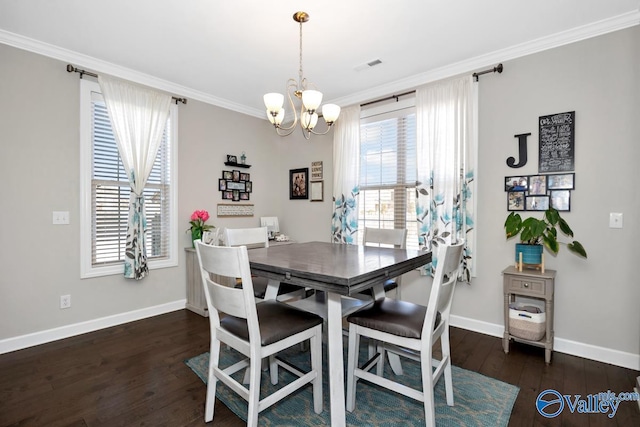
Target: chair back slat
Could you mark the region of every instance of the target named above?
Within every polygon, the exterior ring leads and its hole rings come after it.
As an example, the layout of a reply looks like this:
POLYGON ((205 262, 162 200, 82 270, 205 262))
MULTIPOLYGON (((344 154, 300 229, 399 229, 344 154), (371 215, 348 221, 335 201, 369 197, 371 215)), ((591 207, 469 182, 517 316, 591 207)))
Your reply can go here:
POLYGON ((433 329, 437 311, 441 313, 441 319, 448 321, 449 312, 458 276, 458 271, 463 252, 464 242, 460 242, 456 244, 440 246, 438 250, 437 264, 427 309, 427 314, 425 318, 425 323, 423 327, 423 333, 429 333, 433 329))
POLYGON ((249 266, 246 246, 236 247, 223 247, 206 245, 200 241, 196 241, 196 250, 201 268, 201 275, 206 298, 211 311, 220 312, 243 318, 255 317, 255 304, 253 296, 253 286, 249 266), (236 278, 241 278, 243 285, 241 289, 221 284, 223 278, 231 278, 234 283, 236 278))
POLYGON ((227 246, 246 246, 249 248, 256 248, 263 247, 265 248, 269 246, 268 233, 268 227, 255 227, 253 228, 245 228, 231 229, 227 228, 225 231, 225 241, 227 246))
POLYGON ((363 241, 365 245, 371 244, 384 245, 393 245, 393 247, 403 249, 406 247, 406 243, 407 229, 382 229, 366 227, 364 230, 363 241))

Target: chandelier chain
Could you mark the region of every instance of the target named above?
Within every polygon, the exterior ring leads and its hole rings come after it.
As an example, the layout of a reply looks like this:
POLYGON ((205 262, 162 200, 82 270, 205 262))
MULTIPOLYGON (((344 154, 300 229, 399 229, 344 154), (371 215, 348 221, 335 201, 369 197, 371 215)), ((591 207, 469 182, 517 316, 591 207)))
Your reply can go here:
POLYGON ((303 83, 303 55, 302 51, 303 47, 303 41, 302 39, 303 35, 302 24, 303 26, 303 22, 302 19, 299 23, 299 82, 298 80, 300 90, 304 90, 303 83))

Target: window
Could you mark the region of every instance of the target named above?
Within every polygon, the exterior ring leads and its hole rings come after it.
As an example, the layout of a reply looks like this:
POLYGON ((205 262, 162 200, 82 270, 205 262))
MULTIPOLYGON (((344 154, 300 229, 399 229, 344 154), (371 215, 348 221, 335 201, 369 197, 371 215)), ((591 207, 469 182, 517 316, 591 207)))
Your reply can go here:
MULTIPOLYGON (((415 204, 416 170, 416 121, 415 110, 412 106, 382 113, 375 112, 361 119, 360 175, 359 218, 359 229, 362 230, 366 227, 381 228, 404 228, 408 229, 407 240, 407 248, 418 249, 417 226, 415 204)), ((362 233, 359 233, 359 243, 362 243, 362 233)))
MULTIPOLYGON (((97 83, 81 80, 81 278, 123 273, 123 259, 125 250, 130 189, 127 177, 120 158, 106 107, 97 83)), ((175 190, 177 186, 175 177, 177 108, 173 105, 155 162, 144 191, 147 228, 145 239, 148 265, 150 269, 177 265, 175 190)))

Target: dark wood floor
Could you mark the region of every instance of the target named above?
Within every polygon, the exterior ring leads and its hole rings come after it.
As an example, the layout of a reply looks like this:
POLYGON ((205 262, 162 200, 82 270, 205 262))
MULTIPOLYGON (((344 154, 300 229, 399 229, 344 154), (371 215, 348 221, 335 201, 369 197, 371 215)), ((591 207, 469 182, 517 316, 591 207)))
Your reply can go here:
MULTIPOLYGON (((209 350, 209 320, 186 310, 171 313, 7 354, 0 356, 0 426, 205 426, 203 419, 205 386, 182 361, 209 350)), ((601 414, 593 415, 570 414, 566 409, 558 418, 545 419, 535 410, 535 400, 540 391, 550 388, 565 394, 595 394, 602 391, 631 392, 638 372, 555 352, 550 366, 545 365, 543 349, 514 343, 509 354, 503 352, 500 339, 452 327, 452 357, 455 365, 519 386, 520 390, 510 421, 509 426, 640 426, 640 412, 637 402, 623 402, 613 420, 601 414)), ((245 424, 222 405, 217 403, 214 425, 224 427, 241 426, 245 424)))

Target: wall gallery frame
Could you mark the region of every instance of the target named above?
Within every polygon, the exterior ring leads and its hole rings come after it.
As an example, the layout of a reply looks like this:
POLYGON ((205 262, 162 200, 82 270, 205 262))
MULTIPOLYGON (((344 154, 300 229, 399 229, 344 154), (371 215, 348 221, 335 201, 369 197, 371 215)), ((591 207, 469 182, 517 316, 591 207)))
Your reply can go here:
POLYGON ((575 189, 575 173, 511 176, 505 177, 505 190, 507 193, 507 207, 508 211, 545 211, 549 206, 559 211, 570 211, 571 190, 575 189))
POLYGON ((323 181, 312 181, 310 184, 310 200, 311 202, 318 201, 323 201, 323 181))
POLYGON ((218 179, 218 188, 221 193, 221 198, 224 200, 240 201, 241 200, 250 200, 250 194, 252 191, 252 183, 249 173, 242 173, 238 170, 233 170, 229 171, 225 170, 222 173, 222 178, 218 179))
POLYGON ((308 199, 309 197, 308 191, 309 185, 309 168, 300 168, 298 169, 291 169, 290 172, 289 184, 290 188, 290 199, 308 199))

